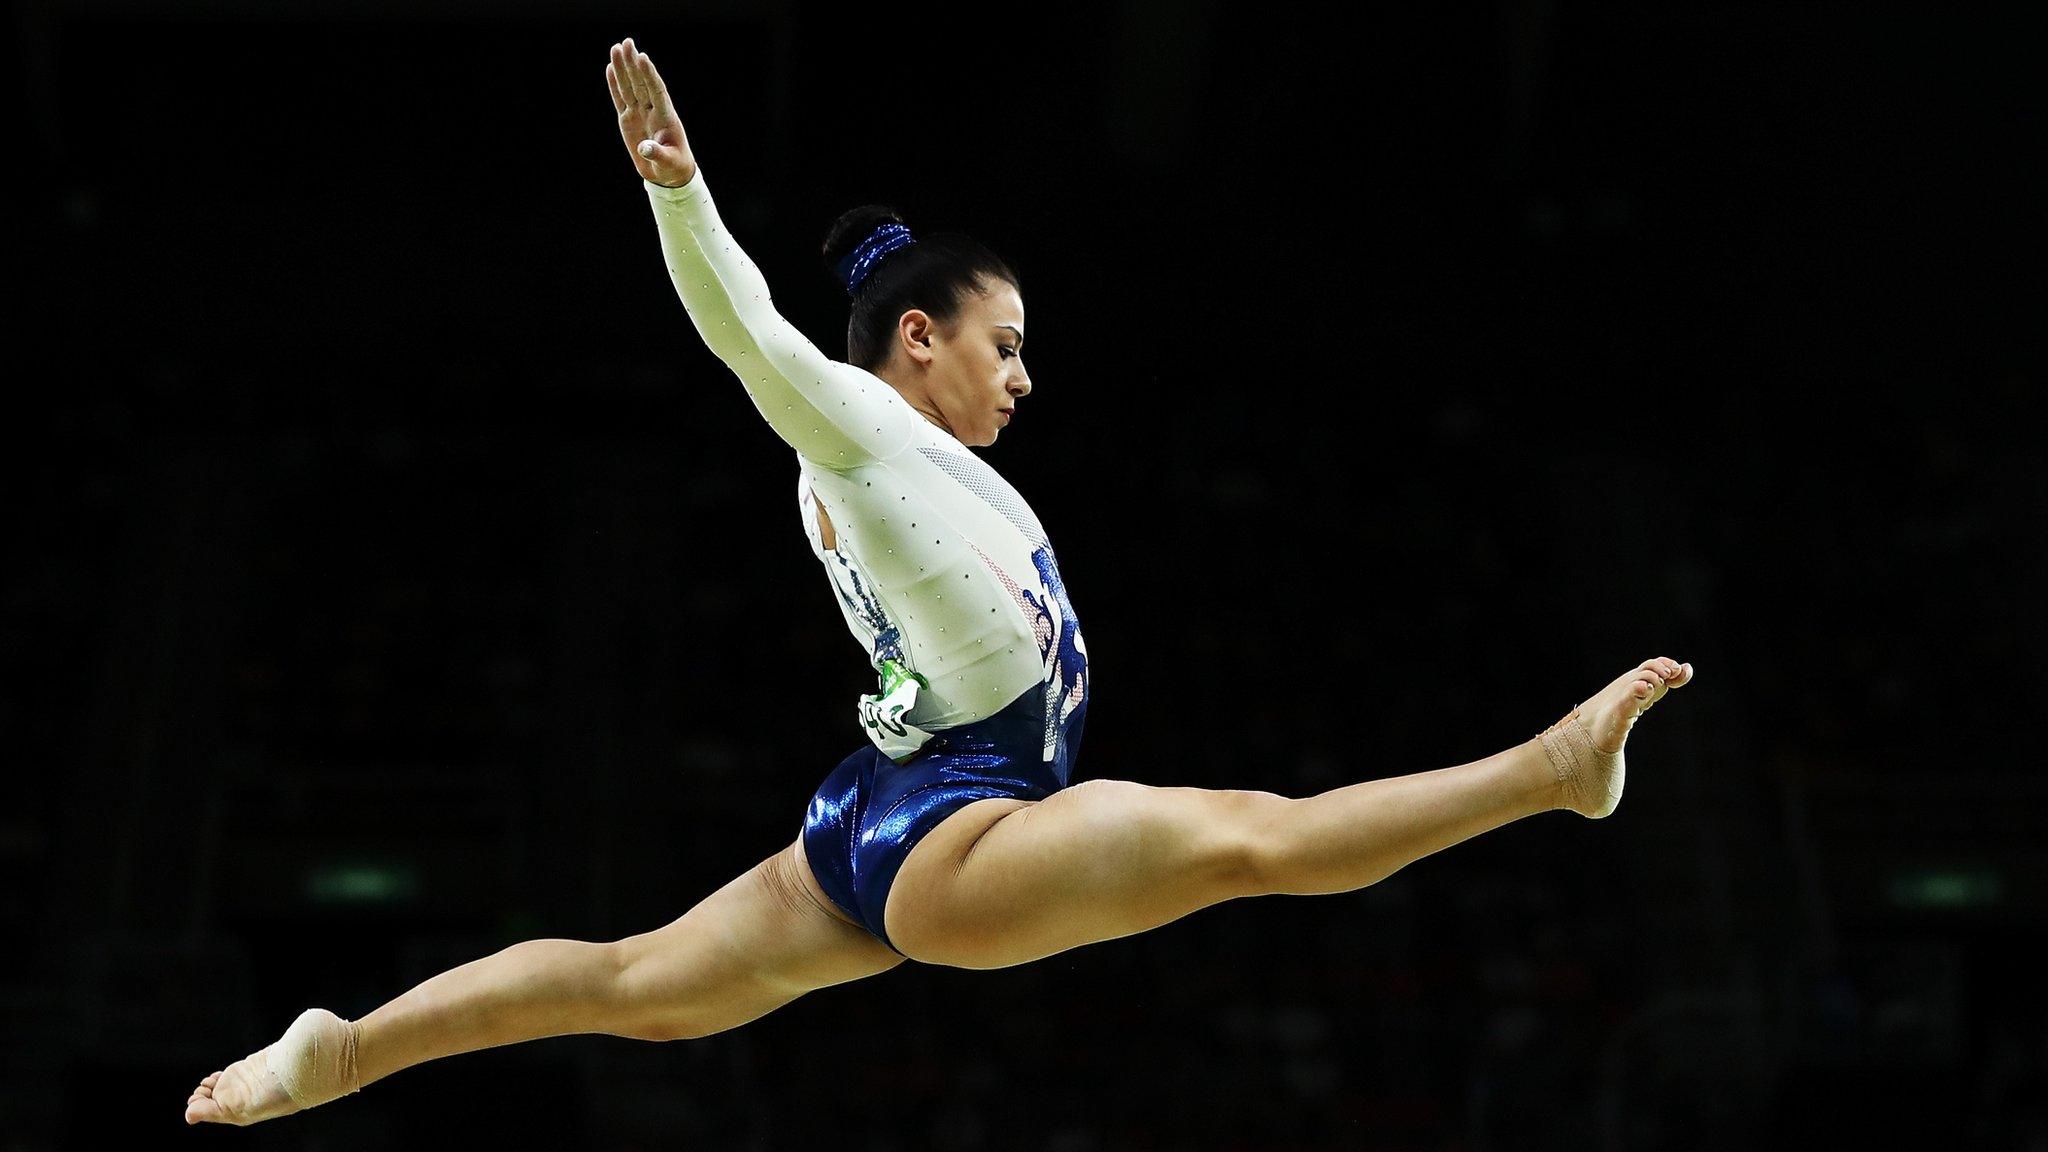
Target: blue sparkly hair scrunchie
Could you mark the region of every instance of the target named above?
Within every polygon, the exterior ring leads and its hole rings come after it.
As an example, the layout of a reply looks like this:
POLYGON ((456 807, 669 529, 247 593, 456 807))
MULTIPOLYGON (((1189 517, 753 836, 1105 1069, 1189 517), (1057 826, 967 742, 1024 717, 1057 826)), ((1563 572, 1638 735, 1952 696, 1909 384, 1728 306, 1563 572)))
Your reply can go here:
POLYGON ((849 296, 853 296, 862 282, 867 278, 883 256, 899 248, 916 243, 907 226, 893 222, 880 225, 859 245, 839 262, 837 270, 849 296))

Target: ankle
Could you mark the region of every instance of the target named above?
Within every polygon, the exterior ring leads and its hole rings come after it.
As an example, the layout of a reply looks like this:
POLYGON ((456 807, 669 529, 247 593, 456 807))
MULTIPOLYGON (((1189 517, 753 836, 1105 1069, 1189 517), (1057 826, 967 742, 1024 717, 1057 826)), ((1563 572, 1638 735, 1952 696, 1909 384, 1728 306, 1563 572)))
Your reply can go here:
POLYGON ((1558 784, 1559 807, 1567 808, 1591 819, 1603 818, 1615 810, 1622 792, 1623 762, 1620 753, 1605 753, 1594 745, 1581 717, 1580 708, 1575 708, 1538 737, 1558 784))
POLYGON ((1530 786, 1536 793, 1542 812, 1555 812, 1561 808, 1571 808, 1571 760, 1558 755, 1566 750, 1556 742, 1556 728, 1551 727, 1529 738, 1515 751, 1523 753, 1530 766, 1530 786))
POLYGON ((345 1090, 344 1094, 352 1094, 361 1091, 362 1085, 358 1058, 361 1032, 360 1022, 356 1020, 345 1020, 347 1033, 342 1061, 342 1083, 345 1090))
POLYGON ((359 1032, 356 1024, 323 1009, 309 1009, 301 1014, 280 1040, 270 1046, 269 1068, 293 1103, 303 1110, 361 1090, 357 1056, 359 1032))

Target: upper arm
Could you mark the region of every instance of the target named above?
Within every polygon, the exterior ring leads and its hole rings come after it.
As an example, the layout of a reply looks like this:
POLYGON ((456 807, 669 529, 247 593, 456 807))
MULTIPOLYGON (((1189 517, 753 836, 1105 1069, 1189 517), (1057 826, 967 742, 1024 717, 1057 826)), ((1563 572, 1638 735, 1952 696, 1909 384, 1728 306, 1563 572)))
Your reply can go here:
POLYGON ((700 167, 690 182, 674 189, 648 183, 669 273, 689 316, 707 345, 739 378, 763 416, 780 437, 810 461, 840 470, 893 455, 910 441, 918 415, 887 383, 863 369, 829 358, 775 310, 766 281, 717 216, 700 167))

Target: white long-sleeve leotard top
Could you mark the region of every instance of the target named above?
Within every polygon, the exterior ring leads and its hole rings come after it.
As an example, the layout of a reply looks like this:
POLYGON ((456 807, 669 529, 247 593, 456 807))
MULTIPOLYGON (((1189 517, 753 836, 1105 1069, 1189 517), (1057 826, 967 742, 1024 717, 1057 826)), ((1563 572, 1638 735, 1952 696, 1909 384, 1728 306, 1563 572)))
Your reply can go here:
POLYGON ((799 510, 813 552, 825 568, 847 625, 880 674, 888 661, 920 676, 887 696, 863 696, 859 714, 870 738, 894 759, 903 760, 932 733, 975 722, 1017 704, 1043 714, 1044 759, 1065 761, 1066 719, 1087 700, 1086 648, 1039 518, 1011 485, 955 438, 917 412, 891 385, 863 369, 828 358, 774 309, 766 281, 720 220, 700 167, 688 183, 672 188, 647 182, 668 269, 687 312, 708 346, 740 378, 761 415, 799 457, 799 510), (814 499, 826 509, 837 539, 827 549, 811 505, 814 499), (887 710, 915 694, 899 718, 887 710))

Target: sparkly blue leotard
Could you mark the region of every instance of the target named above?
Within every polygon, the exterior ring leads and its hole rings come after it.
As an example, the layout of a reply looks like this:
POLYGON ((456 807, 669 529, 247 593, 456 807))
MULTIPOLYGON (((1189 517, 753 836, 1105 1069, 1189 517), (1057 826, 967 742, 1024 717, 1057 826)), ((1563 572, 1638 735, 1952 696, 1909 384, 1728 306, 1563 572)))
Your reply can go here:
POLYGON ((805 852, 820 884, 840 908, 892 948, 882 920, 890 888, 905 857, 922 837, 960 807, 988 797, 1040 800, 1072 783, 1089 692, 1087 651, 1048 538, 1036 516, 1011 485, 949 433, 926 419, 888 383, 859 368, 827 358, 774 310, 765 280, 720 222, 701 170, 679 188, 647 184, 672 280, 700 336, 740 378, 769 425, 797 452, 803 526, 850 629, 879 673, 881 691, 861 698, 856 712, 871 744, 843 759, 815 793, 802 829, 805 852), (827 548, 816 509, 827 510, 837 539, 827 548))
POLYGON ((839 907, 894 949, 883 922, 887 898, 902 862, 922 837, 962 806, 987 798, 1041 799, 1069 785, 1085 716, 1085 702, 1068 716, 1055 760, 1041 760, 1035 745, 1043 726, 1045 695, 1033 688, 985 720, 939 731, 905 762, 898 765, 870 744, 847 756, 822 784, 810 804, 804 829, 806 854, 822 887, 839 907))

